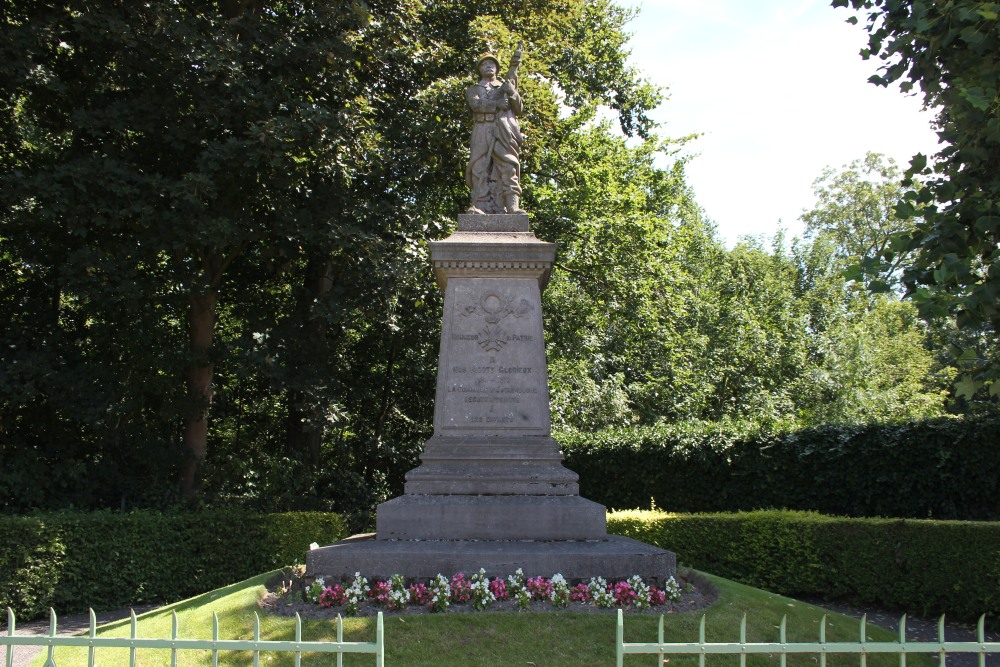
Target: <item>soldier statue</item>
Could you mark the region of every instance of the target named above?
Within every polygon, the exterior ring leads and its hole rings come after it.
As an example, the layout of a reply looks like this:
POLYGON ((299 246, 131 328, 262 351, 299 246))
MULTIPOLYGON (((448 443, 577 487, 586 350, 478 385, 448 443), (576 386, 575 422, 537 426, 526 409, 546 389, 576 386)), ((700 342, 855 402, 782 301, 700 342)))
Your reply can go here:
POLYGON ((498 79, 499 61, 495 56, 488 54, 481 56, 476 67, 481 80, 466 90, 466 98, 474 123, 470 147, 470 156, 466 171, 466 179, 471 191, 471 200, 468 214, 523 214, 520 204, 520 151, 523 139, 517 118, 523 110, 522 100, 518 92, 517 69, 520 64, 522 53, 520 46, 513 56, 505 80, 498 79))

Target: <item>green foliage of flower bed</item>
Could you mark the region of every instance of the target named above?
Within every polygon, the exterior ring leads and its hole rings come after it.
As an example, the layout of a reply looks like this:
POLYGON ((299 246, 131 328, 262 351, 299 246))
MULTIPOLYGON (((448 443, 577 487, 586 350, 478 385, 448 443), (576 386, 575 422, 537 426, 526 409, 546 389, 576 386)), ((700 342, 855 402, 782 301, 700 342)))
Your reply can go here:
POLYGON ((995 620, 1000 614, 1000 522, 975 522, 840 518, 804 512, 770 510, 746 513, 674 515, 656 511, 630 511, 609 513, 608 532, 625 535, 675 551, 682 564, 784 595, 848 601, 857 604, 930 615, 945 614, 970 621, 985 613, 995 620))
POLYGON ((198 594, 273 568, 303 560, 311 542, 329 543, 347 535, 345 524, 337 514, 322 513, 255 514, 228 510, 182 514, 143 512, 119 514, 109 512, 52 514, 24 517, 0 517, 0 610, 10 606, 22 620, 43 615, 51 606, 63 614, 92 608, 99 611, 139 603, 172 601, 198 594))
POLYGON ((630 428, 588 433, 563 433, 558 436, 566 458, 566 466, 580 475, 581 493, 615 510, 650 506, 651 498, 657 507, 679 512, 741 511, 768 508, 808 510, 837 515, 980 520, 1000 520, 1000 456, 996 455, 1000 416, 995 413, 974 418, 933 420, 892 425, 832 426, 787 433, 757 432, 714 424, 630 428))

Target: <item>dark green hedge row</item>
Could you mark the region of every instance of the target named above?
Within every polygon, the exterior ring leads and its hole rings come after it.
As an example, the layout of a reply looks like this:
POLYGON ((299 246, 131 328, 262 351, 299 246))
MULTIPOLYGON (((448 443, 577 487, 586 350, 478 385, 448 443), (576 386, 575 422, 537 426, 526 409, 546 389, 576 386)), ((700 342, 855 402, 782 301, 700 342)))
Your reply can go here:
POLYGON ((338 515, 325 513, 256 514, 230 511, 208 511, 188 514, 135 513, 60 513, 26 517, 0 516, 0 610, 11 607, 20 618, 29 619, 46 614, 49 606, 62 613, 119 608, 131 604, 175 601, 239 581, 263 572, 304 560, 310 543, 328 544, 347 535, 345 524, 338 515))
POLYGON ((735 511, 774 508, 809 510, 835 515, 982 520, 1000 520, 1000 414, 975 418, 934 420, 907 424, 857 427, 826 427, 788 433, 735 433, 716 426, 684 425, 613 430, 590 434, 566 433, 559 435, 568 468, 579 473, 581 494, 610 508, 656 507, 679 512, 735 511))
POLYGON ((1000 523, 917 520, 839 518, 801 512, 772 510, 746 513, 673 515, 660 512, 632 511, 609 513, 608 532, 627 536, 674 551, 680 564, 781 594, 836 600, 926 615, 945 614, 970 621, 985 613, 994 624, 1000 616, 1000 523))

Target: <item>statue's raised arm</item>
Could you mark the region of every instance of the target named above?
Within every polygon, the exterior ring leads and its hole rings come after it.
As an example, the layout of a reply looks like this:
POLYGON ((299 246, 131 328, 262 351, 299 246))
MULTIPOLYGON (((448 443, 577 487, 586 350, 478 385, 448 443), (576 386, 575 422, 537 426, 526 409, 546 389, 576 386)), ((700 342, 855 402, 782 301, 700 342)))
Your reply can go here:
POLYGON ((466 90, 466 98, 474 123, 470 147, 470 156, 466 171, 466 179, 471 191, 469 213, 482 214, 525 214, 520 207, 520 151, 523 139, 517 118, 524 108, 518 89, 518 70, 522 57, 521 45, 512 57, 505 81, 498 79, 499 60, 491 54, 482 55, 476 64, 480 81, 466 90))

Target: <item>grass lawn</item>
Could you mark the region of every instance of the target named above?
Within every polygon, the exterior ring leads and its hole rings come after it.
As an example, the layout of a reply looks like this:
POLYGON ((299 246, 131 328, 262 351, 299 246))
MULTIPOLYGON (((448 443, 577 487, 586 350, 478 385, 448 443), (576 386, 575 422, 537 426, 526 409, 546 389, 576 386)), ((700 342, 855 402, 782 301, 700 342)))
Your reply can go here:
MULTIPOLYGON (((386 665, 411 667, 527 666, 546 667, 614 664, 616 615, 612 610, 606 613, 541 612, 537 613, 449 613, 385 617, 386 665)), ((706 610, 666 616, 666 641, 697 641, 698 622, 705 613, 708 641, 738 641, 740 618, 746 613, 748 641, 777 640, 781 616, 787 615, 788 641, 817 641, 823 609, 720 578, 708 577, 719 588, 719 600, 706 610)), ((212 612, 218 614, 221 639, 252 639, 253 615, 270 573, 139 616, 139 637, 169 638, 171 630, 171 611, 177 611, 180 637, 211 638, 212 612)), ((655 642, 657 615, 625 614, 625 642, 655 642)), ((830 612, 827 623, 827 641, 857 641, 860 627, 857 620, 830 612)), ((294 619, 260 613, 262 639, 292 639, 294 619)), ((374 641, 375 618, 345 618, 345 641, 374 641)), ((309 641, 335 639, 333 621, 303 621, 303 639, 309 641)), ((87 649, 60 648, 54 654, 58 667, 86 666, 87 649)), ((102 667, 128 664, 128 649, 98 649, 95 662, 102 667)), ((170 665, 169 650, 139 650, 137 665, 170 665)), ((179 651, 178 665, 211 665, 209 651, 179 651)), ((250 653, 220 652, 220 665, 252 665, 250 653)), ((263 653, 260 662, 265 666, 293 665, 293 654, 263 653)), ((98 631, 101 636, 129 636, 129 622, 106 625, 98 631)), ((336 665, 335 654, 303 655, 304 665, 336 665)), ((739 666, 738 656, 710 656, 706 662, 713 667, 739 666)), ((345 655, 346 666, 375 665, 374 655, 345 655)), ((894 634, 869 625, 868 638, 874 641, 894 641, 894 634)), ((899 663, 894 655, 869 658, 869 667, 891 667, 899 663)), ((789 656, 788 665, 820 665, 816 655, 789 656)), ((856 656, 829 656, 829 667, 859 664, 856 656)), ((655 656, 626 656, 625 665, 652 665, 658 660, 655 656)), ((778 657, 749 656, 749 665, 778 665, 778 657)), ((668 660, 671 666, 697 665, 697 658, 676 656, 668 660)), ((910 656, 913 667, 930 666, 930 660, 910 656)), ((45 659, 44 651, 31 665, 41 667, 45 659)))

